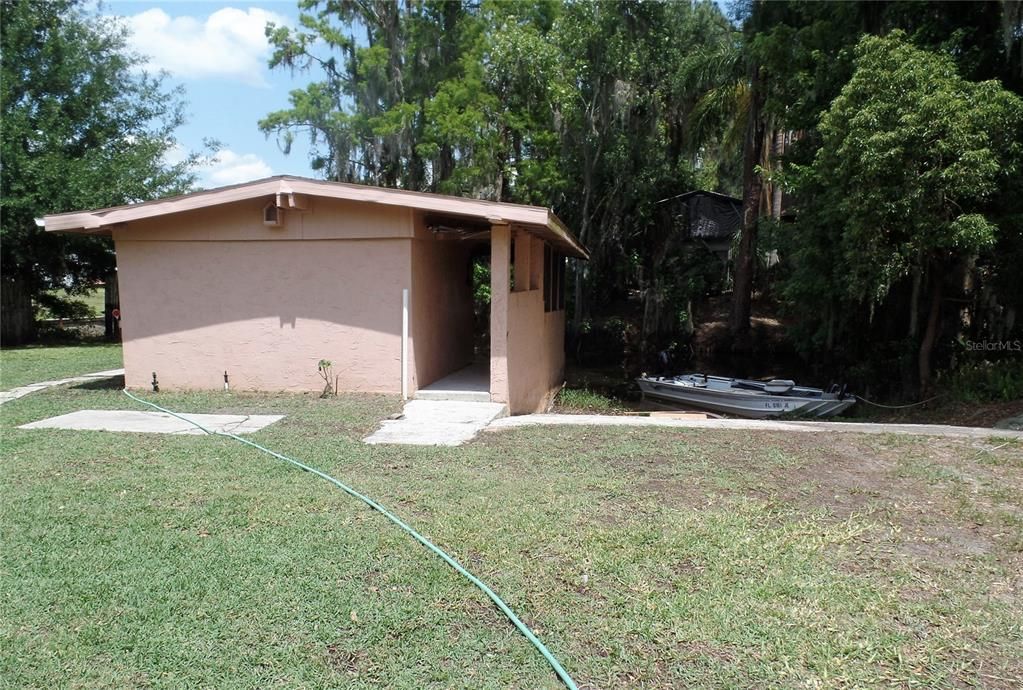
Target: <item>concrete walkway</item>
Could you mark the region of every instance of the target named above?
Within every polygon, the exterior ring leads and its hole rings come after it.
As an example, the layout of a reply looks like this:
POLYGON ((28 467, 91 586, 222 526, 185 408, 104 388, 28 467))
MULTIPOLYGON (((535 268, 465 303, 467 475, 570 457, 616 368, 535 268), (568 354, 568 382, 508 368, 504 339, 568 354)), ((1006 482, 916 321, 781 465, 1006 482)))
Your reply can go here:
MULTIPOLYGON (((110 410, 83 410, 19 426, 18 429, 61 429, 185 435, 200 435, 206 433, 186 421, 162 412, 110 410)), ((282 419, 283 415, 182 414, 181 416, 200 424, 210 430, 225 433, 241 434, 252 433, 282 419)))
POLYGON ((34 392, 61 385, 72 383, 83 383, 124 375, 124 368, 92 373, 68 378, 35 383, 0 392, 0 405, 4 404, 34 392))
POLYGON ((819 422, 725 419, 694 420, 635 416, 542 414, 534 414, 497 419, 487 427, 488 431, 539 425, 658 427, 697 429, 712 429, 831 433, 838 432, 878 434, 900 434, 963 438, 1004 438, 1023 439, 1023 432, 1012 430, 941 425, 819 422))
POLYGON ((473 438, 496 419, 507 414, 507 407, 500 403, 422 400, 412 400, 407 402, 400 418, 381 422, 381 428, 363 441, 368 444, 393 444, 457 446, 473 438))

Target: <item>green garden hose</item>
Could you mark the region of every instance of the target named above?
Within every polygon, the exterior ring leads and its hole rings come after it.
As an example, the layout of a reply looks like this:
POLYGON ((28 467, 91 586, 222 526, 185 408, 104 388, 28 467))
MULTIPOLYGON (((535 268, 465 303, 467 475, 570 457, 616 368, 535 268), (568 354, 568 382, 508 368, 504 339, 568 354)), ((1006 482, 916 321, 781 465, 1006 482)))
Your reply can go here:
POLYGON ((326 473, 235 434, 211 430, 180 414, 135 396, 125 389, 124 394, 135 401, 182 420, 211 435, 224 436, 238 441, 318 476, 334 485, 351 496, 360 500, 381 514, 439 557, 488 596, 521 633, 532 643, 570 690, 578 690, 576 684, 555 657, 531 630, 507 605, 492 589, 462 566, 459 562, 388 510, 373 500, 326 473))

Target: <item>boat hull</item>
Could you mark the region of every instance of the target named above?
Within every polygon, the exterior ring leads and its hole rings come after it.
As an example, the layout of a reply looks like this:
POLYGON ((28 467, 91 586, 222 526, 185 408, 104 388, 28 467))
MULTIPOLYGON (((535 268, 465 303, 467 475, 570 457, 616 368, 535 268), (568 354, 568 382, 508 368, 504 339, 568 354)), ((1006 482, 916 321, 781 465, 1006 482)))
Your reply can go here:
MULTIPOLYGON (((799 416, 828 417, 834 416, 849 408, 856 400, 850 396, 845 398, 829 397, 819 394, 814 396, 794 395, 774 395, 753 390, 723 389, 682 385, 671 379, 641 378, 637 381, 644 396, 667 402, 724 414, 756 419, 776 417, 784 415, 799 416)), ((718 379, 721 384, 729 379, 718 379)), ((812 391, 804 388, 799 391, 812 391)))

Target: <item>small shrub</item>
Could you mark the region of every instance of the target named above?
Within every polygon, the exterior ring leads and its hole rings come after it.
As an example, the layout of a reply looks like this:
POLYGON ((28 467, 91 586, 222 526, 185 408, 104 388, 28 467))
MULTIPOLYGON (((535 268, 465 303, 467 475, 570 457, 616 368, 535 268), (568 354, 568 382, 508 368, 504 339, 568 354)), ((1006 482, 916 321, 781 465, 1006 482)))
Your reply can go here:
POLYGON ((945 386, 953 398, 969 403, 1008 401, 1023 399, 1023 356, 997 361, 973 361, 964 363, 948 376, 945 386))
POLYGON ((43 293, 36 298, 40 319, 88 319, 97 317, 95 310, 84 301, 62 297, 47 293, 43 293))
POLYGON ((337 392, 339 375, 334 375, 332 369, 332 363, 330 360, 322 359, 318 362, 318 371, 321 377, 325 382, 325 386, 320 398, 337 397, 337 392))

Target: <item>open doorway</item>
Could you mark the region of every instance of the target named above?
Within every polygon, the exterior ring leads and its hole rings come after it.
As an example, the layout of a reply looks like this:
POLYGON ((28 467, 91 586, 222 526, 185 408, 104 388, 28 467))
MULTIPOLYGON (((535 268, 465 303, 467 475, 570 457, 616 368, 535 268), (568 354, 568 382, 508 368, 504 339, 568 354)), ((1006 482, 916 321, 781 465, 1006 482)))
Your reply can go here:
POLYGON ((425 258, 427 250, 434 249, 431 261, 420 261, 420 313, 424 315, 418 322, 422 330, 416 350, 420 363, 444 362, 428 370, 424 366, 420 371, 421 385, 415 395, 416 399, 483 402, 490 402, 490 312, 491 306, 489 238, 462 238, 457 236, 418 244, 417 249, 425 258), (437 271, 427 277, 427 265, 437 267, 437 271))
POLYGON ((490 251, 489 246, 485 245, 473 251, 470 256, 469 277, 471 282, 472 300, 473 365, 489 365, 491 341, 490 334, 491 287, 490 251))

